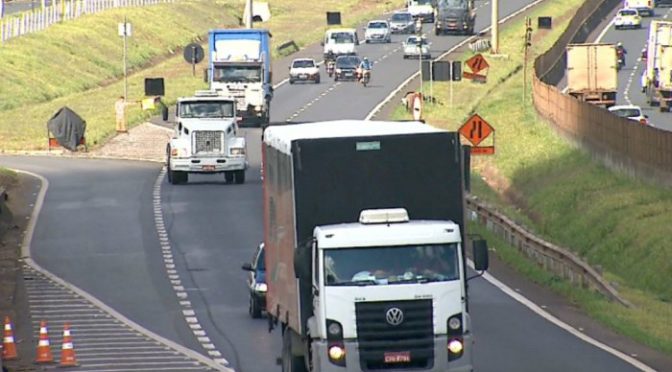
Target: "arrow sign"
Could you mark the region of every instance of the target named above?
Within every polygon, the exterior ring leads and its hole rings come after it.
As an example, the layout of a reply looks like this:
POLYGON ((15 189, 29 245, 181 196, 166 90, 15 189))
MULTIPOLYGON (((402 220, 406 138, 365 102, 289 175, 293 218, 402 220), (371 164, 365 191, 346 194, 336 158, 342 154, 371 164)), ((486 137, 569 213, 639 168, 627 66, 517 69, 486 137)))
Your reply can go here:
POLYGON ((471 69, 473 74, 477 74, 484 69, 488 68, 490 66, 489 65, 485 59, 481 54, 477 54, 466 61, 466 63, 470 68, 471 69))
POLYGON ((494 128, 490 124, 477 114, 474 114, 460 127, 459 132, 461 134, 471 142, 473 146, 477 146, 487 137, 494 132, 494 128))

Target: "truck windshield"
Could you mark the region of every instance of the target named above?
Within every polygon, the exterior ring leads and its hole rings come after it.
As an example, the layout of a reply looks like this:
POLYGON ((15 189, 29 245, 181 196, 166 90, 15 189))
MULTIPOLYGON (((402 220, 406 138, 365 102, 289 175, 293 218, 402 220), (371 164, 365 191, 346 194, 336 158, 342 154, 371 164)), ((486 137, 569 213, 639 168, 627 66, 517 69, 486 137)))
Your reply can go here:
POLYGON ((440 6, 439 7, 464 9, 467 8, 467 0, 439 0, 438 5, 440 6))
POLYGON ((324 250, 324 277, 326 286, 352 286, 375 285, 387 285, 444 281, 450 281, 459 279, 458 252, 458 243, 444 244, 350 248, 324 250))
POLYGON ((190 101, 188 102, 181 102, 179 105, 179 116, 182 118, 232 118, 234 115, 234 105, 233 101, 190 101))
POLYGON ((331 40, 336 44, 350 44, 354 43, 354 38, 352 34, 350 33, 343 32, 339 32, 337 33, 333 33, 331 36, 331 40))
POLYGON ((413 0, 409 2, 411 3, 409 4, 414 5, 432 5, 432 4, 434 0, 413 0))
POLYGON ((236 65, 214 65, 213 81, 218 82, 245 82, 252 83, 261 81, 261 66, 259 65, 246 66, 236 65))

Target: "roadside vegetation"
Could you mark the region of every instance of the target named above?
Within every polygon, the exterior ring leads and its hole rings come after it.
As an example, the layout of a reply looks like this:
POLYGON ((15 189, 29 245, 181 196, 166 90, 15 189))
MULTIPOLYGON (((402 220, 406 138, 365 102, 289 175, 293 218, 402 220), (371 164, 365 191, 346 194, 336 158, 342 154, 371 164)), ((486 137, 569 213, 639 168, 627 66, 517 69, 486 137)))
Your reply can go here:
MULTIPOLYGON (((143 8, 116 9, 57 25, 43 32, 13 39, 0 48, 0 80, 3 84, 0 94, 0 151, 26 151, 45 150, 47 143, 46 121, 62 106, 69 106, 87 121, 86 137, 89 145, 95 147, 115 135, 113 103, 123 93, 122 42, 116 34, 117 25, 125 15, 134 28, 128 46, 130 74, 128 78, 129 101, 142 99, 145 77, 164 77, 166 81, 165 103, 173 104, 177 97, 192 94, 194 90, 206 88, 202 72, 205 62, 199 64, 193 77, 191 65, 184 62, 180 48, 191 42, 206 43, 208 28, 238 28, 244 1, 212 0, 192 0, 143 8)), ((270 1, 272 16, 270 21, 254 25, 272 32, 272 51, 277 58, 277 46, 292 39, 301 47, 318 41, 326 28, 326 11, 342 11, 343 26, 351 26, 400 5, 401 0, 330 0, 312 3, 307 8, 305 1, 295 0, 270 1)), ((140 111, 139 105, 129 108, 129 127, 134 126, 157 112, 140 111)))
MULTIPOLYGON (((669 236, 672 223, 672 197, 669 190, 616 174, 591 160, 590 156, 558 137, 544 120, 537 115, 531 100, 532 63, 535 57, 550 47, 565 28, 574 11, 583 1, 579 0, 550 0, 529 15, 535 20, 537 16, 554 14, 553 30, 534 30, 528 62, 526 91, 524 95, 523 60, 524 24, 522 19, 511 23, 500 35, 500 58, 484 54, 490 65, 485 85, 465 80, 453 84, 453 104, 451 109, 448 83, 434 83, 434 93, 440 104, 424 106, 424 118, 433 125, 452 130, 458 129, 472 113, 477 112, 496 129, 496 155, 473 157, 475 173, 471 193, 492 204, 535 233, 561 246, 571 249, 592 265, 602 270, 605 278, 615 284, 620 294, 634 305, 631 309, 623 307, 597 294, 573 287, 567 282, 538 268, 515 249, 487 233, 499 257, 536 282, 547 285, 566 296, 593 317, 621 333, 666 353, 672 353, 672 247, 669 236)), ((409 119, 410 115, 400 106, 392 116, 396 119, 409 119)), ((474 55, 467 51, 460 59, 465 60, 474 55)), ((429 87, 425 83, 424 88, 428 95, 429 87)))

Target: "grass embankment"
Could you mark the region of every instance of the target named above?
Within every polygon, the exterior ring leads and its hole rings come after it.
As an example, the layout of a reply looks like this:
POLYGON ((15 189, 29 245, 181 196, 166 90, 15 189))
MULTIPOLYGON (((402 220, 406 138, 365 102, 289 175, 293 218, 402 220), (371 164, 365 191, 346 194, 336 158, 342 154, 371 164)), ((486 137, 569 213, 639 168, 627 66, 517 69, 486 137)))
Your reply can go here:
MULTIPOLYGON (((477 112, 495 127, 497 155, 474 159, 474 169, 487 181, 474 180, 472 193, 498 206, 515 219, 551 241, 575 251, 592 265, 603 268, 605 278, 616 284, 620 294, 634 304, 634 308, 625 308, 596 294, 575 288, 551 274, 542 271, 528 261, 514 248, 490 235, 498 256, 537 282, 549 285, 579 305, 592 316, 618 331, 642 343, 672 354, 672 247, 669 236, 672 219, 672 197, 669 190, 651 185, 616 174, 593 162, 587 154, 572 147, 554 133, 546 122, 537 115, 531 101, 531 87, 532 67, 528 68, 527 93, 523 102, 523 75, 522 71, 524 26, 521 21, 511 23, 501 34, 500 53, 509 56, 504 59, 484 55, 491 65, 486 85, 463 81, 454 85, 453 108, 449 104, 449 92, 447 83, 434 83, 434 93, 442 104, 423 108, 425 119, 437 126, 455 131, 473 112, 477 112)), ((530 66, 536 56, 549 48, 565 28, 580 0, 550 0, 531 14, 532 20, 540 15, 555 14, 552 31, 534 30, 533 46, 529 56, 530 66)), ((410 118, 401 106, 394 113, 395 118, 410 118)), ((461 58, 465 60, 472 55, 466 52, 461 58)))
MULTIPOLYGON (((164 77, 166 81, 166 95, 163 102, 173 103, 178 96, 193 94, 193 90, 206 88, 202 78, 204 62, 197 66, 196 76, 192 76, 192 67, 184 62, 181 53, 170 52, 193 41, 203 41, 208 29, 219 27, 238 27, 238 20, 243 8, 243 1, 213 0, 192 0, 192 1, 138 8, 112 10, 51 27, 47 31, 13 39, 0 48, 0 108, 0 150, 15 151, 46 150, 46 122, 58 108, 67 105, 87 120, 87 142, 94 147, 114 135, 114 101, 123 92, 122 43, 117 34, 117 25, 125 15, 134 28, 128 47, 129 65, 134 68, 148 67, 130 75, 128 79, 129 100, 142 99, 145 77, 164 77)), ((276 55, 276 46, 292 39, 300 46, 319 41, 326 27, 325 11, 341 11, 344 26, 350 26, 401 4, 399 0, 331 0, 312 3, 307 7, 305 1, 297 0, 269 1, 272 14, 271 20, 264 23, 255 23, 255 27, 266 28, 273 34, 272 49, 276 55)), ((141 122, 152 114, 134 106, 129 109, 129 126, 141 122)))

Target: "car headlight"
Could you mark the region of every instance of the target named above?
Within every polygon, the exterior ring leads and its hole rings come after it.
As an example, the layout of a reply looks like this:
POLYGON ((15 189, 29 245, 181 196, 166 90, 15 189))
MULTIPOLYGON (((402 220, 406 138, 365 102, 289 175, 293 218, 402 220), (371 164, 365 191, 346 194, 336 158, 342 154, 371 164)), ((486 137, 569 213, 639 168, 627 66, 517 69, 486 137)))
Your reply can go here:
POLYGON ((245 148, 241 147, 232 147, 234 148, 230 148, 230 155, 235 156, 241 156, 245 155, 245 148))
POLYGON ((339 68, 336 68, 335 71, 335 72, 339 74, 343 71, 339 68))
POLYGON ((265 283, 256 283, 254 286, 254 290, 257 292, 267 292, 267 284, 265 283))

